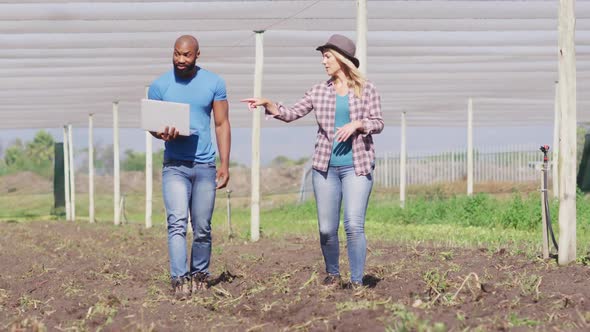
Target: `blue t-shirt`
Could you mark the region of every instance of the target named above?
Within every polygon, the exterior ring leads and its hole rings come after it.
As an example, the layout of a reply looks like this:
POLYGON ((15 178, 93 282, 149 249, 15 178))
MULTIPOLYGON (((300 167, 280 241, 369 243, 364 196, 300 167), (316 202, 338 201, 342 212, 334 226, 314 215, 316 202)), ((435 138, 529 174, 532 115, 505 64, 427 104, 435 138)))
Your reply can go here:
POLYGON ((197 74, 191 79, 183 79, 175 76, 174 69, 157 78, 151 85, 148 94, 149 99, 190 104, 190 136, 179 136, 175 139, 165 143, 164 159, 169 160, 180 160, 207 163, 215 161, 215 150, 211 138, 211 114, 213 101, 227 100, 225 82, 220 76, 204 69, 197 67, 197 74))
MULTIPOLYGON (((343 142, 339 142, 335 139, 334 139, 331 157, 330 160, 330 166, 349 166, 353 165, 352 152, 352 139, 350 138, 343 142)), ((342 96, 336 95, 335 127, 335 132, 341 127, 349 123, 350 119, 349 99, 348 95, 342 96)))

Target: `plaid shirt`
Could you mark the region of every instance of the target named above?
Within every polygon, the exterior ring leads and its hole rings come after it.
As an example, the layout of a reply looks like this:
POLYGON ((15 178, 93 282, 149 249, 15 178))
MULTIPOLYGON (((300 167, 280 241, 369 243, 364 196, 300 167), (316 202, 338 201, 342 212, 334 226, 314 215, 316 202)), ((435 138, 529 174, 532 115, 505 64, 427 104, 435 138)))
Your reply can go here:
MULTIPOLYGON (((314 109, 318 128, 312 167, 317 170, 327 172, 331 155, 335 133, 335 116, 336 94, 332 81, 328 81, 317 84, 307 91, 303 98, 290 108, 286 107, 282 103, 277 103, 280 114, 274 117, 285 122, 290 122, 305 116, 314 109)), ((373 83, 365 81, 361 99, 356 97, 352 89, 348 93, 350 116, 351 121, 359 119, 362 123, 362 130, 352 135, 352 153, 354 169, 357 176, 370 174, 374 165, 375 158, 374 143, 371 135, 380 133, 384 126, 381 108, 380 97, 373 83)))

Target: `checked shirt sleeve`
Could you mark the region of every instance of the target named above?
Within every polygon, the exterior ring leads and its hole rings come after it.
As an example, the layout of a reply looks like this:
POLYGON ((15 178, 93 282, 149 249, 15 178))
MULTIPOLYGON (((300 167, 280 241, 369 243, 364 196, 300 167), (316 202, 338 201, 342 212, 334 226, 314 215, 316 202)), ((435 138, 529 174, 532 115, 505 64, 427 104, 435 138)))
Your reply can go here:
POLYGON ((310 113, 313 109, 312 96, 314 89, 309 89, 306 93, 303 98, 296 103, 291 107, 286 107, 281 103, 277 103, 279 114, 275 118, 285 122, 290 122, 298 119, 310 113))
POLYGON ((361 119, 362 124, 361 133, 363 137, 368 135, 380 133, 383 129, 384 125, 383 116, 381 108, 381 100, 379 95, 375 87, 372 83, 367 83, 367 93, 365 102, 364 106, 368 108, 369 112, 369 117, 361 119))

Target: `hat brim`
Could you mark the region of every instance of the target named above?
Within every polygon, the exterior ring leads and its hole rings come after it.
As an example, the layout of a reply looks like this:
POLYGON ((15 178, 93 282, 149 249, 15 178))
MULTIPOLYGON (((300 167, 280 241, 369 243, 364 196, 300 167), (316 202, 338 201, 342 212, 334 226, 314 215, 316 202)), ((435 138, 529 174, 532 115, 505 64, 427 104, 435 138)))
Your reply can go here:
POLYGON ((355 57, 349 55, 337 46, 330 44, 326 43, 328 44, 322 45, 317 47, 316 50, 322 52, 326 49, 331 49, 336 51, 345 57, 349 60, 354 64, 356 68, 358 68, 360 64, 359 60, 355 57))

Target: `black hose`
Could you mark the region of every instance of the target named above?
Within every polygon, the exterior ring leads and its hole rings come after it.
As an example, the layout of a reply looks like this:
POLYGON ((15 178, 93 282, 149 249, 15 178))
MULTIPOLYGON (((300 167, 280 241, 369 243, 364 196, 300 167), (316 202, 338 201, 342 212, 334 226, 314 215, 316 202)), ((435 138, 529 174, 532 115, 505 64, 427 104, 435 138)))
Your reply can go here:
POLYGON ((554 246, 557 252, 559 250, 558 246, 552 227, 548 198, 548 189, 547 191, 548 184, 547 167, 547 163, 545 163, 544 179, 544 187, 542 192, 544 196, 544 208, 545 210, 547 227, 552 240, 554 246))

